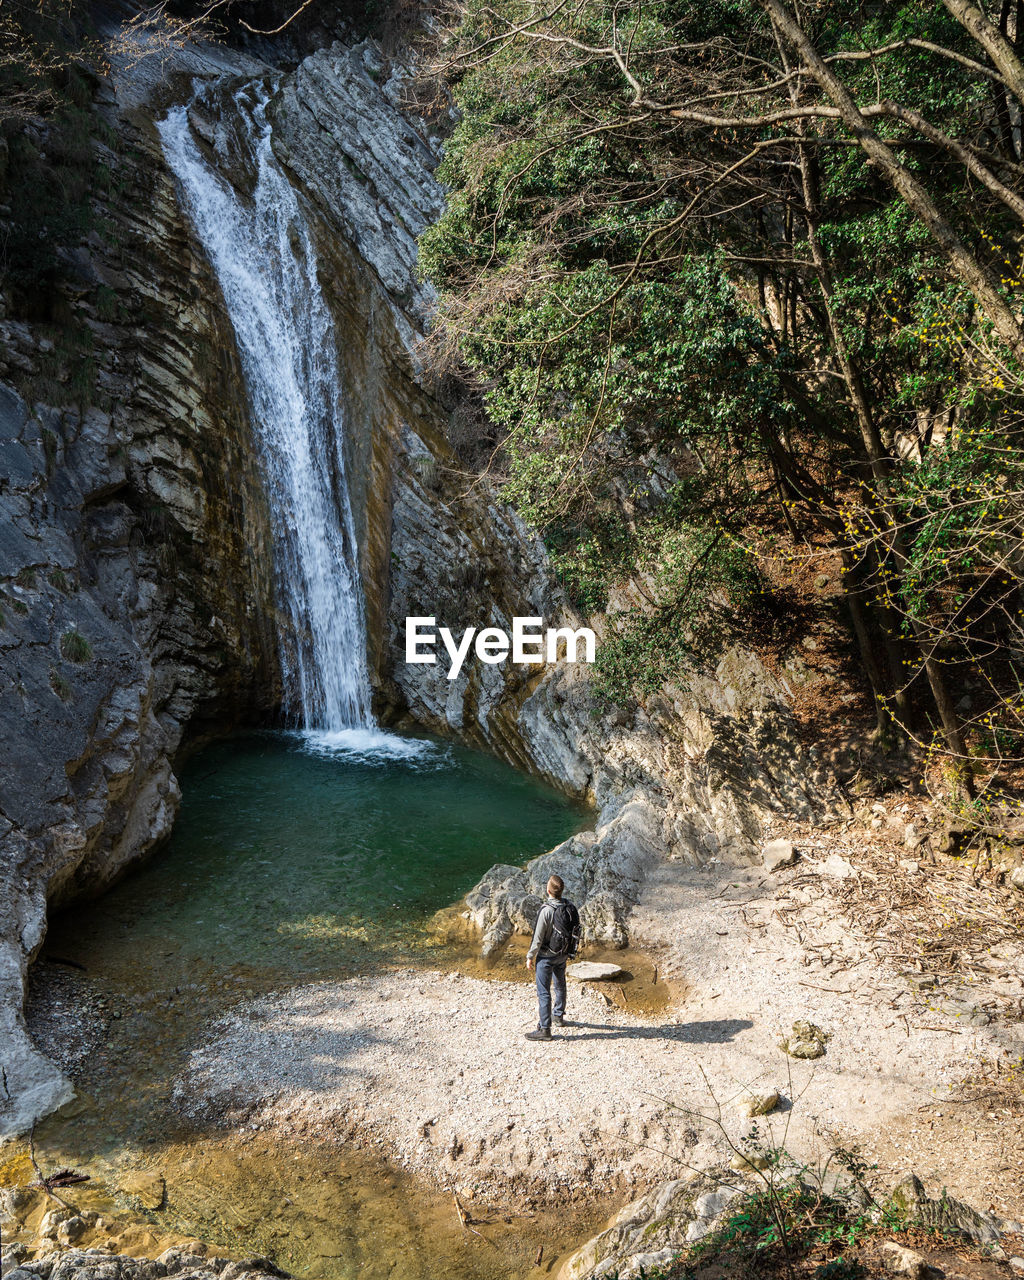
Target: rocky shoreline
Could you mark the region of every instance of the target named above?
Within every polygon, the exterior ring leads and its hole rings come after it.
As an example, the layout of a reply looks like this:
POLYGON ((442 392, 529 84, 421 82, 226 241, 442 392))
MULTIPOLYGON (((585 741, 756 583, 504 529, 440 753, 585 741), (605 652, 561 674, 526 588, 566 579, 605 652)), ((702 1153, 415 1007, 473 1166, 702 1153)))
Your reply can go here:
MULTIPOLYGON (((997 958, 984 985, 917 981, 874 952, 854 887, 858 883, 877 903, 906 877, 902 830, 892 823, 881 835, 867 820, 846 830, 786 828, 791 856, 759 866, 693 866, 667 857, 648 869, 629 920, 630 933, 675 991, 670 1007, 653 1014, 631 1009, 629 970, 612 982, 573 985, 569 1027, 548 1046, 522 1039, 534 1016, 532 982, 466 976, 453 954, 448 971, 404 970, 305 986, 242 1004, 196 1047, 175 1088, 174 1104, 186 1121, 218 1132, 255 1134, 281 1148, 359 1150, 379 1156, 483 1213, 610 1196, 631 1201, 604 1232, 560 1264, 560 1280, 596 1280, 616 1269, 628 1277, 684 1248, 752 1175, 734 1167, 775 1142, 800 1165, 820 1165, 835 1142, 858 1147, 880 1187, 898 1182, 909 1165, 923 1172, 932 1194, 995 1207, 975 1228, 991 1246, 1024 1215, 1024 1186, 992 1174, 1005 1159, 1009 1132, 983 1089, 974 1103, 962 1082, 1020 1059, 1024 1045, 1013 1018, 975 1015, 1002 993, 1012 1014, 1014 976, 1022 970, 1020 945, 978 935, 983 954, 997 958), (809 1061, 802 1055, 807 1023, 817 1031, 809 1061), (974 1129, 975 1143, 964 1145, 964 1124, 974 1129)), ((921 893, 937 884, 954 901, 963 869, 919 850, 921 893)), ((1015 888, 971 888, 993 922, 1017 901, 1015 888)), ((594 844, 585 839, 580 852, 563 847, 557 856, 585 858, 594 844)), ((477 935, 471 916, 472 892, 458 920, 477 935)), ((546 855, 519 876, 545 872, 546 855)), ((518 955, 519 933, 503 945, 518 955)))

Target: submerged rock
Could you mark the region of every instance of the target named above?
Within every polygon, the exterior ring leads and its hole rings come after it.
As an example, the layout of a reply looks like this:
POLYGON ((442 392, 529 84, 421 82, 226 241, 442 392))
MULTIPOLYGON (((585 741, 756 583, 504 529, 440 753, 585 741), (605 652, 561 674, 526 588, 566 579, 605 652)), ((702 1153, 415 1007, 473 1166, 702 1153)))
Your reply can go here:
POLYGON ((118 1189, 124 1194, 138 1200, 144 1209, 157 1210, 163 1207, 166 1194, 166 1186, 164 1178, 159 1174, 139 1170, 130 1172, 121 1178, 118 1189))

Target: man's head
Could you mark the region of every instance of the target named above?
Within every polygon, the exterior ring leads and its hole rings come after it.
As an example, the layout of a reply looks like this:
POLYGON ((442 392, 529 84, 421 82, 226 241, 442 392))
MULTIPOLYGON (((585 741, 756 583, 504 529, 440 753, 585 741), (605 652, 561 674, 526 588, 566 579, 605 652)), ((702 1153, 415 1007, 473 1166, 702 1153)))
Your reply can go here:
POLYGON ((547 883, 547 891, 550 896, 557 899, 561 898, 564 888, 564 883, 561 877, 552 874, 547 883))

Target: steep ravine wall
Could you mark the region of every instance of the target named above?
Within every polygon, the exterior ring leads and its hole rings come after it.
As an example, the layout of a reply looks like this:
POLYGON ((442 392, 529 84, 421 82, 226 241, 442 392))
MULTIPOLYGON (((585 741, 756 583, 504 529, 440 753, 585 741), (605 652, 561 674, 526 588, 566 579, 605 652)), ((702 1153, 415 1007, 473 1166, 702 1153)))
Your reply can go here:
POLYGON ((110 89, 97 107, 116 139, 103 152, 118 181, 99 211, 103 230, 78 249, 64 294, 66 310, 89 335, 97 369, 83 409, 79 390, 49 389, 50 404, 24 399, 13 387, 36 387, 61 333, 9 319, 0 320, 0 673, 0 1066, 0 1136, 70 1096, 65 1080, 27 1041, 21 1017, 24 975, 45 931, 46 910, 101 890, 169 834, 180 798, 173 767, 183 745, 240 722, 265 720, 279 705, 267 513, 252 452, 235 348, 208 264, 193 244, 162 162, 150 112, 123 108, 110 89))
MULTIPOLYGON (((185 97, 194 74, 270 75, 271 69, 239 55, 189 50, 169 65, 150 63, 118 81, 101 107, 118 138, 109 158, 124 180, 105 214, 110 231, 82 248, 77 264, 84 284, 74 300, 95 338, 99 408, 29 405, 7 390, 0 399, 3 611, 0 650, 5 761, 0 799, 0 1041, 4 1047, 0 1133, 20 1128, 67 1096, 66 1082, 29 1044, 20 1018, 24 975, 44 933, 46 907, 102 888, 168 834, 179 801, 174 764, 187 745, 243 722, 267 722, 280 706, 267 512, 249 434, 237 354, 211 270, 181 217, 152 123, 167 104, 185 97), (118 298, 113 319, 89 301, 102 286, 118 298), (75 630, 89 642, 89 658, 75 663, 66 635, 75 630)), ((429 313, 430 293, 415 277, 415 237, 440 208, 436 138, 400 110, 402 78, 373 45, 335 46, 307 57, 281 84, 273 109, 275 151, 295 184, 316 241, 347 384, 347 447, 361 554, 375 700, 381 718, 455 734, 594 802, 598 828, 526 869, 496 867, 467 900, 488 950, 530 922, 542 880, 557 866, 582 904, 589 934, 615 946, 625 942, 628 912, 648 869, 667 854, 692 861, 749 858, 770 812, 820 812, 830 786, 800 749, 782 689, 751 654, 733 653, 713 672, 633 713, 597 714, 581 668, 468 667, 451 683, 441 667, 404 665, 405 616, 431 614, 452 627, 506 625, 516 614, 568 622, 573 614, 552 580, 543 548, 515 516, 451 466, 443 416, 416 361, 415 343, 429 313)), ((45 336, 27 325, 2 321, 0 379, 24 382, 41 358, 45 336)))

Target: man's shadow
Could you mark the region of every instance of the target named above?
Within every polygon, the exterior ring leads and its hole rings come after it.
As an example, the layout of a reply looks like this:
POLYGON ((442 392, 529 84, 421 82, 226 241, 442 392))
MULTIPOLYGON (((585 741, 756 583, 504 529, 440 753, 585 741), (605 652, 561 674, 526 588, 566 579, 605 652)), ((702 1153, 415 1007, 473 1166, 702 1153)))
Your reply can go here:
POLYGON ((753 1028, 753 1022, 745 1019, 722 1019, 716 1020, 654 1026, 624 1027, 576 1022, 567 1024, 565 1030, 574 1034, 564 1038, 603 1040, 627 1039, 632 1040, 665 1040, 683 1043, 723 1043, 731 1040, 742 1031, 753 1028), (581 1029, 583 1033, 579 1034, 577 1029, 581 1029))

